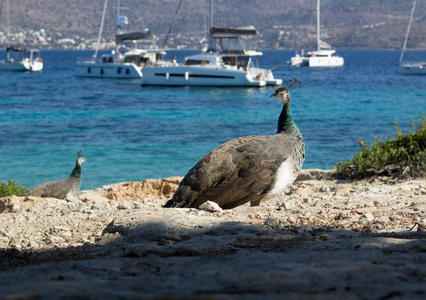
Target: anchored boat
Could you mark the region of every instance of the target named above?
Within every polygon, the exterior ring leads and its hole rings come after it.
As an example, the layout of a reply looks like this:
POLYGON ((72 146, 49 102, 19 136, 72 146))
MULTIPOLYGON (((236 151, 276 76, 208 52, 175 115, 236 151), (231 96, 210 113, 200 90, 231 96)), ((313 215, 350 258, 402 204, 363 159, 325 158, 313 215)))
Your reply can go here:
POLYGON ((207 52, 186 57, 184 64, 180 64, 160 66, 156 66, 144 69, 142 79, 142 86, 150 85, 171 86, 235 86, 258 87, 268 85, 281 85, 282 79, 275 79, 272 70, 255 67, 253 59, 264 54, 261 52, 257 51, 257 39, 258 31, 252 26, 240 28, 230 28, 212 27, 210 30, 210 43, 207 52))

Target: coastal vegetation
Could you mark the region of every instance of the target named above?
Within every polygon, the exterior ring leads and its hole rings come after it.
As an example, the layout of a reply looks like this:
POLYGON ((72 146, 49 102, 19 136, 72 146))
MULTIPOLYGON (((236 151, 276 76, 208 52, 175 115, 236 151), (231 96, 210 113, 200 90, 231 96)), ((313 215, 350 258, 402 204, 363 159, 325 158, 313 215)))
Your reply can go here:
POLYGON ((357 179, 366 178, 377 175, 384 176, 390 176, 398 178, 404 178, 408 177, 415 178, 426 176, 426 121, 422 112, 420 115, 420 123, 418 126, 413 117, 411 118, 412 126, 414 130, 406 134, 402 133, 397 123, 394 123, 396 134, 394 139, 388 132, 386 141, 380 141, 377 136, 369 148, 364 140, 358 140, 362 150, 347 162, 340 162, 335 165, 336 167, 335 175, 340 178, 346 178, 357 179))
POLYGON ((12 180, 10 180, 5 183, 6 182, 0 182, 0 198, 12 195, 19 196, 24 196, 25 194, 28 190, 25 186, 26 185, 21 185, 16 182, 12 180))

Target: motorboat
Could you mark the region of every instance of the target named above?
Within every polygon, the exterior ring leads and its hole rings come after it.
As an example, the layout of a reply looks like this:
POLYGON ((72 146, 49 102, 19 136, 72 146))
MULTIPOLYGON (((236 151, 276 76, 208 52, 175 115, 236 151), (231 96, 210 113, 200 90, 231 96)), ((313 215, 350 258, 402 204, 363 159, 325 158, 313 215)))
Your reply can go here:
POLYGON ((399 73, 403 75, 426 75, 426 61, 404 61, 403 59, 406 48, 407 43, 414 14, 416 5, 416 0, 414 0, 413 3, 409 22, 406 33, 402 51, 401 54, 399 64, 399 73))
POLYGON ((309 51, 305 52, 302 50, 300 54, 296 52, 294 57, 291 58, 291 65, 295 67, 307 66, 310 67, 339 67, 344 65, 344 59, 341 57, 333 55, 337 52, 331 49, 331 45, 321 40, 320 35, 321 35, 320 28, 320 0, 317 0, 317 51, 309 51))
POLYGON ((142 81, 142 86, 152 85, 161 86, 228 86, 259 87, 267 85, 279 86, 283 81, 280 79, 275 79, 271 69, 264 69, 254 65, 254 59, 264 54, 257 50, 257 39, 258 31, 252 26, 238 28, 233 28, 211 27, 210 32, 210 41, 208 51, 186 57, 183 64, 162 65, 145 68, 143 72, 142 81))
MULTIPOLYGON (((6 46, 6 59, 0 61, 0 71, 37 71, 41 71, 43 68, 43 60, 40 56, 40 51, 36 49, 26 49, 21 47, 13 46, 6 46)), ((8 44, 9 38, 9 0, 7 0, 6 5, 6 15, 7 19, 6 30, 6 44, 8 44)))
POLYGON ((43 60, 40 56, 39 50, 35 49, 28 49, 12 46, 8 46, 6 49, 6 59, 0 61, 0 71, 41 71, 43 68, 43 60))

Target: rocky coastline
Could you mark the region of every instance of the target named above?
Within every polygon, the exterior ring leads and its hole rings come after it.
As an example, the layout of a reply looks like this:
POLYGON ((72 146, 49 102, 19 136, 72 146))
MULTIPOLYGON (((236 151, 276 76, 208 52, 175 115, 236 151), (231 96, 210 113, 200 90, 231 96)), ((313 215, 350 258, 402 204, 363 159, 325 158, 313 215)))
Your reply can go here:
POLYGON ((426 295, 426 179, 396 181, 385 177, 375 177, 368 180, 349 181, 333 179, 327 170, 303 170, 297 181, 283 193, 258 207, 243 206, 223 211, 210 206, 203 209, 167 209, 161 207, 176 189, 182 177, 174 177, 116 184, 89 191, 81 191, 78 200, 70 201, 48 198, 10 196, 0 199, 0 281, 0 295, 6 299, 57 299, 83 297, 90 299, 126 299, 130 298, 157 299, 305 299, 341 298, 346 299, 424 299, 426 295))

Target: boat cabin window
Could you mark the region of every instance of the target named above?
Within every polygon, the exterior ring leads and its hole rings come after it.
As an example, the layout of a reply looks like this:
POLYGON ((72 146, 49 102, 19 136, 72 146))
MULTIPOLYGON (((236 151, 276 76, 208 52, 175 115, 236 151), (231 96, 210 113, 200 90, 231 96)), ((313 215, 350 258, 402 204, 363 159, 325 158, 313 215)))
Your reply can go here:
POLYGON ((164 56, 160 53, 156 53, 156 61, 162 61, 163 57, 164 56))
POLYGON ((201 60, 192 59, 188 59, 185 61, 185 65, 196 65, 207 64, 211 63, 209 61, 201 60))
POLYGON ((126 56, 125 59, 125 63, 135 63, 133 64, 140 66, 138 65, 146 64, 149 60, 149 58, 147 57, 140 56, 136 55, 132 55, 130 56, 126 56))
POLYGON ((102 62, 105 63, 113 63, 113 57, 111 56, 102 56, 102 62))
POLYGON ((224 56, 222 59, 225 65, 237 66, 238 68, 242 67, 245 71, 247 68, 248 63, 249 65, 249 57, 241 56, 224 56))
POLYGON ((236 66, 237 58, 233 56, 229 57, 223 57, 223 61, 225 65, 227 65, 236 66))
POLYGON ((212 39, 211 44, 214 47, 209 47, 213 50, 225 53, 243 53, 248 50, 256 50, 256 39, 249 37, 229 37, 231 38, 223 37, 216 37, 212 39))

